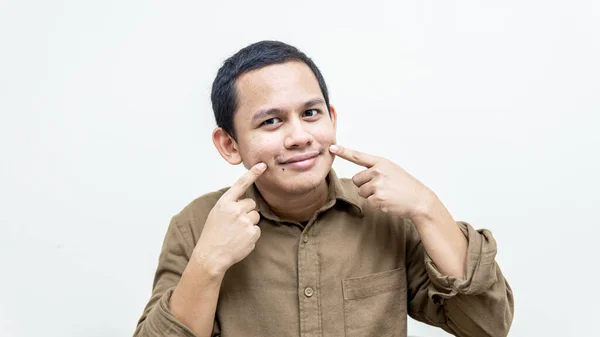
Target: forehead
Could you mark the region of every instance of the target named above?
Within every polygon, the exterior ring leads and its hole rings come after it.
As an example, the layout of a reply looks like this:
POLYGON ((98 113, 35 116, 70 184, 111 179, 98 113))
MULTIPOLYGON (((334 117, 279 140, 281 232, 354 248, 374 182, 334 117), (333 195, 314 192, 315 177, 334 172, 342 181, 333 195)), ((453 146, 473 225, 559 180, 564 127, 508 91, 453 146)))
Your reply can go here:
POLYGON ((236 115, 240 115, 241 118, 251 118, 251 114, 258 110, 266 108, 279 108, 284 110, 293 108, 304 103, 308 100, 318 97, 323 98, 316 76, 305 63, 293 61, 280 64, 271 65, 245 73, 237 79, 236 84, 237 97, 238 101, 236 115))

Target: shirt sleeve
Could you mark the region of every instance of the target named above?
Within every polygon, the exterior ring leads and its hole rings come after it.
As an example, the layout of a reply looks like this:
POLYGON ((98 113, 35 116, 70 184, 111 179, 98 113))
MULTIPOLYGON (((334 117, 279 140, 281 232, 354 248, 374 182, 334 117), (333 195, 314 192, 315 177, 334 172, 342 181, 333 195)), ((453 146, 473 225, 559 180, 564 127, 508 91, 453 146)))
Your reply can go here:
POLYGON ((498 336, 507 336, 513 318, 514 308, 512 291, 495 260, 497 249, 496 242, 489 230, 476 230, 465 222, 456 222, 468 241, 468 249, 466 265, 466 280, 441 273, 426 252, 412 222, 407 221, 407 266, 409 314, 412 318, 441 328, 454 335, 467 337, 498 336))
MULTIPOLYGON (((184 235, 181 228, 175 218, 172 218, 169 228, 165 237, 159 258, 158 266, 155 275, 153 288, 151 297, 145 308, 134 333, 133 337, 195 337, 193 331, 187 327, 173 316, 169 306, 170 298, 186 267, 193 250, 193 239, 190 243, 190 235, 184 235)), ((213 336, 218 335, 218 332, 213 332, 213 336)))

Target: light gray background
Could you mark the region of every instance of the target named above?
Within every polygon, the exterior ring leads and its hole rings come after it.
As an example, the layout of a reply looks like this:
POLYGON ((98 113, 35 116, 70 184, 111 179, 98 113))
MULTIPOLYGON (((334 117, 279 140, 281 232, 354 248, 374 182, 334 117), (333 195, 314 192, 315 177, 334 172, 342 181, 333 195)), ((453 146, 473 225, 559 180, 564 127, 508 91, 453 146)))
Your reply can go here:
MULTIPOLYGON (((600 122, 600 1, 416 1, 211 1, 0 1, 0 290, 0 335, 5 336, 130 336, 148 298, 159 251, 170 217, 197 196, 232 183, 244 170, 222 161, 209 138, 214 125, 209 96, 210 85, 222 61, 243 46, 261 39, 279 39, 298 46, 316 61, 326 79, 339 114, 338 143, 389 158, 420 179, 440 196, 455 218, 492 230, 499 243, 498 260, 516 295, 516 314, 510 336, 590 336, 598 322, 598 214, 600 122)), ((408 333, 425 336, 447 336, 442 331, 411 321, 408 333)), ((349 177, 361 169, 338 159, 334 165, 340 175, 349 177)))

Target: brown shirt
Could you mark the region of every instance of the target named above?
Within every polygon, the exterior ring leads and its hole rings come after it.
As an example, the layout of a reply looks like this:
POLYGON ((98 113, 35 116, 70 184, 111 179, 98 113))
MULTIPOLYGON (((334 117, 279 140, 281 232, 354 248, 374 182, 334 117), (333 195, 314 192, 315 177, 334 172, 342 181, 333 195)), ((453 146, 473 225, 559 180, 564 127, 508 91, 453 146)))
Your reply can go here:
MULTIPOLYGON (((245 194, 256 201, 260 219, 261 236, 254 250, 244 259, 230 268, 225 274, 218 301, 213 335, 222 337, 277 336, 327 337, 406 336, 407 314, 417 320, 439 327, 458 336, 507 336, 514 310, 512 292, 495 261, 496 242, 488 230, 475 231, 468 223, 457 222, 468 241, 467 279, 463 280, 440 273, 424 250, 413 223, 407 219, 400 219, 372 208, 359 196, 357 187, 349 179, 338 179, 333 169, 328 176, 329 200, 306 225, 278 218, 269 208, 254 185, 245 194)), ((173 336, 194 336, 193 332, 175 319, 169 309, 169 299, 189 260, 209 212, 226 189, 198 197, 172 220, 164 241, 155 276, 152 295, 138 323, 134 336, 144 337, 173 336)))

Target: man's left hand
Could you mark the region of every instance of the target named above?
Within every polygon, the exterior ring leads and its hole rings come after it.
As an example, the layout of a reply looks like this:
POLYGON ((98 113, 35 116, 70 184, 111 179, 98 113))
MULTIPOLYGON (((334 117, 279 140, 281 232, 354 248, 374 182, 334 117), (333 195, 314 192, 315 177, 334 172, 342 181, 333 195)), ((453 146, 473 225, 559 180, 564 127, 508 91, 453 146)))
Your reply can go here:
POLYGON ((403 218, 411 218, 425 214, 437 198, 431 190, 396 164, 388 159, 364 153, 337 145, 331 145, 330 150, 333 154, 366 168, 351 179, 359 189, 359 195, 367 200, 370 205, 392 215, 403 218))

